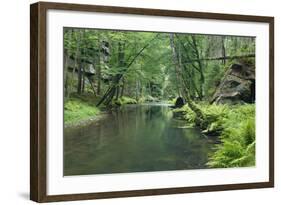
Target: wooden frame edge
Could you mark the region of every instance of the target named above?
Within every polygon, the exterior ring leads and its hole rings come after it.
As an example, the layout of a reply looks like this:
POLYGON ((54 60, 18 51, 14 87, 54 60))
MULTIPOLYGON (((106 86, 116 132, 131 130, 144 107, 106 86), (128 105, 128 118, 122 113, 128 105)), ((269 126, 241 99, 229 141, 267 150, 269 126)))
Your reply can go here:
POLYGON ((97 5, 81 4, 69 3, 47 2, 40 2, 39 0, 38 4, 46 9, 69 10, 81 11, 90 12, 104 12, 109 13, 128 14, 145 15, 173 17, 185 17, 190 18, 209 19, 222 20, 245 21, 258 22, 262 22, 269 23, 273 17, 269 16, 242 15, 240 14, 229 14, 210 12, 187 11, 181 10, 171 10, 155 9, 145 8, 127 7, 111 6, 97 5))
POLYGON ((123 7, 101 6, 81 4, 73 4, 41 2, 30 5, 30 98, 30 199, 37 202, 46 202, 95 199, 123 197, 128 197, 171 194, 178 194, 198 192, 223 191, 243 189, 266 188, 274 187, 274 17, 262 16, 256 16, 229 14, 212 13, 168 10, 123 7), (203 186, 154 189, 110 192, 92 193, 82 193, 62 195, 47 195, 46 186, 47 173, 46 156, 46 118, 47 114, 46 109, 46 20, 46 12, 48 9, 71 10, 91 12, 91 11, 113 13, 163 16, 183 17, 207 19, 242 21, 261 22, 269 24, 269 80, 269 96, 270 100, 269 115, 269 151, 269 182, 264 182, 203 186))
POLYGON ((38 32, 38 4, 34 4, 30 6, 30 199, 34 201, 38 201, 39 199, 38 193, 39 193, 38 185, 38 181, 37 177, 39 176, 38 169, 38 158, 37 160, 38 152, 38 137, 39 139, 38 132, 38 117, 37 113, 38 109, 38 94, 37 90, 38 80, 38 40, 39 40, 37 36, 38 32))
POLYGON ((30 199, 37 202, 43 202, 46 197, 46 9, 39 2, 34 4, 30 5, 30 84, 30 153, 30 199))
POLYGON ((272 185, 273 188, 274 186, 274 166, 275 168, 274 162, 275 158, 274 157, 274 149, 275 151, 274 142, 274 41, 275 43, 274 34, 274 17, 270 17, 269 20, 269 70, 269 180, 272 185))
POLYGON ((98 199, 115 198, 134 197, 149 196, 164 195, 181 194, 201 192, 225 191, 248 189, 273 188, 273 184, 270 182, 263 182, 259 183, 255 183, 233 184, 219 185, 205 186, 187 187, 171 188, 155 189, 139 190, 121 191, 111 192, 89 193, 77 194, 55 195, 49 195, 44 198, 41 202, 49 202, 70 201, 85 200, 98 199))

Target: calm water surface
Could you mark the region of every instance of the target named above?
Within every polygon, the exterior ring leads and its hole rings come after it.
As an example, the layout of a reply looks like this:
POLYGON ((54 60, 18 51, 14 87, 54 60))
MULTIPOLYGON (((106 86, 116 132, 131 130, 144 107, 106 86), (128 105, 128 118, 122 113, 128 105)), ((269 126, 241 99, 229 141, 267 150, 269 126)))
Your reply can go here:
POLYGON ((102 119, 87 126, 71 128, 66 128, 64 132, 64 176, 75 175, 115 173, 155 171, 193 169, 200 169, 207 168, 206 163, 208 158, 208 154, 212 152, 212 148, 215 142, 203 136, 197 128, 187 128, 185 121, 173 119, 171 110, 167 105, 161 104, 149 104, 147 105, 128 105, 118 109, 102 119))

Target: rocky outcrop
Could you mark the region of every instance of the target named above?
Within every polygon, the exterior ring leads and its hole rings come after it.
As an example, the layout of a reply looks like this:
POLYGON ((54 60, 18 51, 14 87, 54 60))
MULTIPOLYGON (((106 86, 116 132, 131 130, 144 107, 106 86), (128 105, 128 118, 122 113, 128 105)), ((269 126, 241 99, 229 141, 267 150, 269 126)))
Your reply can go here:
POLYGON ((177 97, 177 98, 174 105, 170 106, 172 108, 180 108, 184 106, 185 104, 184 99, 181 97, 177 97))
POLYGON ((182 97, 178 97, 176 100, 175 104, 175 108, 179 108, 183 107, 185 103, 183 98, 182 97))
POLYGON ((233 104, 240 103, 254 103, 255 101, 255 67, 250 65, 242 64, 232 64, 228 70, 226 72, 221 82, 217 88, 215 93, 212 98, 211 103, 229 103, 233 104))

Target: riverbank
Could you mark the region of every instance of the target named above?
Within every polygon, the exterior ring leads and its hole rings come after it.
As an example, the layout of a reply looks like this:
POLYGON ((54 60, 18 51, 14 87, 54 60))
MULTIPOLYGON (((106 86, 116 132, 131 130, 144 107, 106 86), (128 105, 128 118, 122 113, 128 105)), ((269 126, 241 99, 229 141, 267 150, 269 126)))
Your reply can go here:
POLYGON ((187 124, 200 127, 202 129, 202 133, 210 137, 214 136, 218 136, 221 143, 216 145, 214 154, 209 157, 208 166, 216 168, 237 167, 255 166, 255 104, 233 105, 220 104, 216 105, 211 105, 204 103, 198 104, 198 105, 204 114, 204 122, 198 122, 195 113, 186 105, 173 111, 175 114, 180 116, 187 121, 187 124))
POLYGON ((118 106, 118 107, 123 105, 130 104, 135 104, 139 103, 134 99, 129 97, 124 96, 117 99, 113 100, 112 104, 108 107, 104 107, 104 106, 97 107, 96 105, 99 100, 99 97, 97 97, 92 94, 88 93, 83 93, 85 94, 79 95, 73 94, 68 98, 64 104, 64 127, 68 127, 83 126, 90 124, 105 117, 110 109, 110 108, 118 106))
POLYGON ((94 105, 89 102, 86 102, 80 99, 76 98, 71 98, 67 100, 64 105, 64 120, 65 126, 73 126, 77 124, 83 124, 87 121, 91 121, 98 117, 101 113, 101 110, 94 105))

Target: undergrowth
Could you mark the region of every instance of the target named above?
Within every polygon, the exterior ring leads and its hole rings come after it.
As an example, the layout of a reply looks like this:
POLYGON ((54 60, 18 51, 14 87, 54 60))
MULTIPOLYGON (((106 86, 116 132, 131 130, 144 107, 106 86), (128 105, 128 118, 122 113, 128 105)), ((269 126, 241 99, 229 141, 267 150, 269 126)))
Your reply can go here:
POLYGON ((100 112, 100 109, 95 106, 91 101, 89 102, 84 99, 80 99, 72 97, 67 100, 64 105, 64 121, 66 124, 71 123, 73 123, 90 118, 97 116, 100 112))
POLYGON ((203 131, 202 132, 208 135, 214 135, 219 136, 221 143, 215 146, 215 151, 209 158, 207 165, 210 167, 218 168, 233 167, 255 166, 255 104, 237 105, 229 105, 223 104, 214 105, 198 104, 204 115, 205 118, 202 124, 198 124, 195 113, 186 105, 179 109, 175 109, 174 112, 180 112, 184 115, 184 119, 190 124, 201 127, 203 131))

